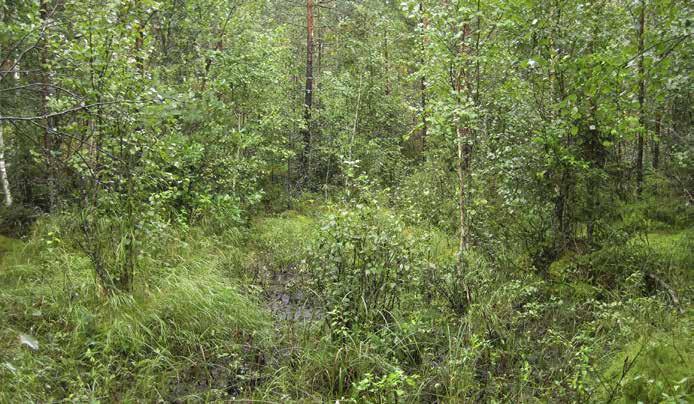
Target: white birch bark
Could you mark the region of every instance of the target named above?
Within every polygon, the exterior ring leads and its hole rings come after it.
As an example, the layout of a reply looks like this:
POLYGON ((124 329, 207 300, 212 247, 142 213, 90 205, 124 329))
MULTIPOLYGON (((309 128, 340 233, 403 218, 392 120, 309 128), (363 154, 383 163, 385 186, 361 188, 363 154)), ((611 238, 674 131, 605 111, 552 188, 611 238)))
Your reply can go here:
POLYGON ((3 127, 0 123, 0 180, 2 183, 2 187, 4 195, 4 201, 6 206, 11 206, 13 201, 12 200, 9 181, 8 179, 7 170, 5 159, 5 152, 3 127))

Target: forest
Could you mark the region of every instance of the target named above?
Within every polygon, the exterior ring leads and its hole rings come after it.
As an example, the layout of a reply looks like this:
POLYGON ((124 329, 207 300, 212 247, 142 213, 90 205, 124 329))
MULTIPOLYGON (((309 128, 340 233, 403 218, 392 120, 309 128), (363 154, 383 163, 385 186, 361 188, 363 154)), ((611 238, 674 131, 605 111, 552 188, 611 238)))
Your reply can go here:
POLYGON ((0 403, 116 402, 553 403, 694 403, 694 2, 675 0, 0 0, 0 403))

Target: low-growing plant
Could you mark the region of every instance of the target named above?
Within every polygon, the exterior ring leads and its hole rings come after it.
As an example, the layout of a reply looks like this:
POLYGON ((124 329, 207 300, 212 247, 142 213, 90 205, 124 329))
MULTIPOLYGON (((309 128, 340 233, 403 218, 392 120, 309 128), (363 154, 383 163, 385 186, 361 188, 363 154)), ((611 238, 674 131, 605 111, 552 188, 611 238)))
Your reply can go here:
POLYGON ((165 257, 163 249, 143 260, 140 286, 130 294, 116 294, 104 297, 96 293, 90 261, 49 223, 44 223, 40 232, 27 245, 13 246, 13 250, 3 257, 0 272, 3 287, 0 291, 0 371, 0 402, 69 400, 74 401, 174 401, 227 399, 246 393, 261 377, 264 354, 272 337, 268 314, 254 297, 243 292, 218 264, 217 245, 208 241, 178 241, 176 247, 168 250, 174 257, 165 257))

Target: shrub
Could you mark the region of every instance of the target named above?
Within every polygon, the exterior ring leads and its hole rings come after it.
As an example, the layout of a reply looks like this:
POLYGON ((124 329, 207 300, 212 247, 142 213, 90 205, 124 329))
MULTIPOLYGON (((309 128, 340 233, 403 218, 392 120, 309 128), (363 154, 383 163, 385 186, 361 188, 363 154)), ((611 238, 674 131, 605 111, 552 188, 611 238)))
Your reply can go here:
POLYGON ((401 187, 393 194, 398 206, 408 220, 413 223, 435 226, 447 232, 454 232, 457 228, 456 216, 457 208, 455 188, 451 186, 453 180, 453 173, 443 165, 438 165, 431 161, 427 161, 422 168, 416 170, 409 176, 403 179, 401 187))
POLYGON ((668 264, 662 257, 646 246, 637 243, 624 245, 610 245, 592 253, 577 256, 567 267, 573 276, 596 286, 611 290, 618 290, 626 285, 626 280, 635 273, 641 273, 643 277, 647 272, 658 272, 666 269, 668 264))
POLYGON ((343 209, 325 219, 320 236, 308 262, 308 267, 315 275, 315 287, 323 296, 327 322, 334 335, 340 335, 356 327, 382 323, 390 318, 390 312, 399 305, 403 292, 412 288, 419 276, 419 270, 422 258, 415 248, 415 238, 405 236, 403 223, 390 213, 368 206, 358 206, 357 209, 343 209))
POLYGON ((39 212, 35 209, 30 208, 19 204, 15 204, 9 207, 4 206, 0 207, 0 234, 2 234, 13 237, 19 237, 27 234, 33 224, 39 216, 39 212))

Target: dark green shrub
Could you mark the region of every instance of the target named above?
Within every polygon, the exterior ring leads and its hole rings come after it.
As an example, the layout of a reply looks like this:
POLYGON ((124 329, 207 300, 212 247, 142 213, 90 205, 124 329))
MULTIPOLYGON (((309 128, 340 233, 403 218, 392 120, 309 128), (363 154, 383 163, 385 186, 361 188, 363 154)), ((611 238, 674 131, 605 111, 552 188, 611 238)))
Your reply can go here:
POLYGON ((9 207, 4 206, 0 207, 0 233, 12 237, 19 237, 28 233, 32 225, 39 216, 39 212, 35 209, 18 204, 15 204, 9 207))
POLYGON ((667 268, 668 262, 653 250, 647 246, 637 243, 622 245, 610 245, 592 253, 576 256, 566 267, 573 277, 586 281, 593 285, 601 287, 609 290, 621 288, 627 278, 638 272, 642 274, 651 273, 657 273, 667 268))

